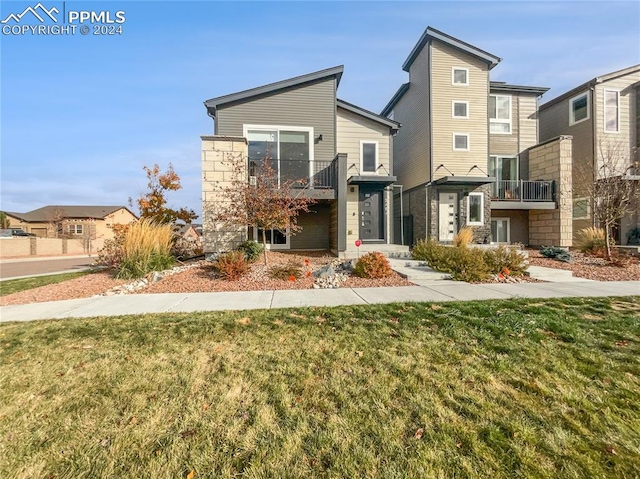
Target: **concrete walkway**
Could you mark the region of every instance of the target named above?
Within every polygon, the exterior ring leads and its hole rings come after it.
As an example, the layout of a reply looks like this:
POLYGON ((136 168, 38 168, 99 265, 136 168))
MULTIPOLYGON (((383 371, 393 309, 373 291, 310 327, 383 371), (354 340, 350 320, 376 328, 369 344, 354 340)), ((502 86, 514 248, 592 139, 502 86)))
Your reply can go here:
POLYGON ((605 296, 627 296, 640 295, 640 281, 603 282, 593 281, 542 283, 488 284, 478 285, 449 281, 415 280, 418 286, 373 288, 348 288, 325 290, 297 290, 233 292, 149 294, 102 296, 81 299, 0 307, 0 322, 21 321, 78 317, 116 316, 130 314, 262 309, 291 307, 357 305, 403 302, 433 302, 522 298, 600 297, 605 296))

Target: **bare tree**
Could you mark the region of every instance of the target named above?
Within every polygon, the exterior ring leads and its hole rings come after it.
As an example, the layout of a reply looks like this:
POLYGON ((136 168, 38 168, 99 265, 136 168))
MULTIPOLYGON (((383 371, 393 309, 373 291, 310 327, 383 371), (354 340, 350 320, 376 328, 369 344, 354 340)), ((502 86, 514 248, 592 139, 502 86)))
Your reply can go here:
POLYGON ((308 180, 281 179, 272 165, 273 161, 269 156, 251 165, 245 156, 230 154, 226 159, 231 165, 231 184, 217 188, 223 201, 204 206, 211 212, 212 220, 231 227, 241 225, 262 230, 262 242, 264 250, 264 263, 267 264, 266 247, 266 230, 279 230, 294 234, 302 229, 296 224, 300 212, 309 212, 309 206, 315 203, 314 199, 305 196, 304 191, 308 186, 308 180))
POLYGON ((573 186, 574 196, 588 196, 590 200, 593 224, 605 229, 607 258, 611 260, 611 253, 613 230, 623 217, 631 213, 637 206, 636 202, 639 198, 640 188, 638 177, 632 175, 633 170, 638 168, 637 162, 633 163, 634 152, 620 141, 616 142, 599 141, 597 156, 592 164, 583 163, 578 167, 574 180, 577 184, 573 186))
POLYGON ((47 223, 47 236, 50 237, 57 238, 63 233, 62 229, 62 225, 65 217, 65 211, 61 208, 56 208, 52 211, 47 213, 45 216, 47 223))

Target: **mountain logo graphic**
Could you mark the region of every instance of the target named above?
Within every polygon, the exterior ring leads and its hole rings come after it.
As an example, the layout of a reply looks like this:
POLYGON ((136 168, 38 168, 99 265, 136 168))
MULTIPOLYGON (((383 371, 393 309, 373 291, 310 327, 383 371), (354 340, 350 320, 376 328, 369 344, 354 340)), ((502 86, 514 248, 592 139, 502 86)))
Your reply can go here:
POLYGON ((28 13, 30 13, 38 19, 42 23, 46 22, 44 16, 47 16, 56 23, 58 22, 57 18, 53 15, 59 13, 58 9, 54 7, 48 10, 40 3, 39 3, 33 7, 30 6, 25 9, 22 13, 18 14, 13 13, 7 16, 8 17, 0 22, 0 23, 5 24, 12 20, 16 23, 20 23, 21 19, 28 13))

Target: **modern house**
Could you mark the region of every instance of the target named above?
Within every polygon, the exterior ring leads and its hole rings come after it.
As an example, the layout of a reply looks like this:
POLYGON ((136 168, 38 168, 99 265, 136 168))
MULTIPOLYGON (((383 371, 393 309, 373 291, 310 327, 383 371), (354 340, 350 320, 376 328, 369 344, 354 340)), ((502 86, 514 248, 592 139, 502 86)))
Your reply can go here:
MULTIPOLYGON (((591 198, 586 185, 604 174, 621 176, 629 181, 640 181, 640 120, 640 64, 630 67, 594 78, 541 105, 539 109, 540 137, 543 141, 562 135, 571 135, 573 139, 573 185, 571 189, 573 205, 573 232, 594 224, 591 198)), ((622 219, 615 233, 617 243, 626 244, 628 230, 640 227, 640 205, 636 202, 634 213, 622 219)))
POLYGON ((475 240, 480 243, 564 244, 570 236, 567 227, 570 206, 558 195, 560 183, 570 181, 564 174, 571 145, 570 138, 561 138, 552 144, 538 146, 538 99, 549 89, 541 87, 516 85, 490 81, 490 72, 502 60, 497 56, 428 26, 402 66, 409 76, 409 81, 400 87, 382 111, 382 115, 403 124, 393 143, 394 170, 403 191, 397 193, 395 217, 396 240, 401 224, 407 245, 424 238, 434 238, 441 242, 451 242, 459 229, 468 226, 474 228, 475 240), (563 167, 562 172, 551 164, 563 167))
POLYGON ((248 181, 260 173, 255 166, 268 156, 280 182, 286 180, 300 180, 300 194, 316 199, 310 213, 303 213, 297 220, 302 230, 293 236, 287 231, 266 231, 268 247, 272 249, 315 250, 330 250, 341 256, 356 255, 355 241, 361 239, 363 251, 370 249, 389 251, 407 249, 394 244, 392 221, 393 189, 396 182, 393 153, 393 138, 400 128, 400 123, 337 98, 336 94, 343 72, 342 65, 274 83, 210 99, 205 102, 207 113, 214 121, 214 136, 202 136, 203 194, 203 239, 205 253, 228 250, 245 239, 257 239, 263 235, 257 229, 240 225, 235 229, 215 223, 212 218, 216 205, 225 200, 220 191, 221 187, 229 184, 232 174, 227 161, 231 155, 241 156, 248 162, 248 181))
POLYGON ((138 219, 126 206, 88 206, 66 205, 49 205, 26 213, 5 212, 10 221, 11 228, 21 229, 28 233, 32 233, 39 237, 49 238, 60 237, 90 237, 94 239, 112 239, 114 236, 112 228, 114 224, 127 224, 138 219))

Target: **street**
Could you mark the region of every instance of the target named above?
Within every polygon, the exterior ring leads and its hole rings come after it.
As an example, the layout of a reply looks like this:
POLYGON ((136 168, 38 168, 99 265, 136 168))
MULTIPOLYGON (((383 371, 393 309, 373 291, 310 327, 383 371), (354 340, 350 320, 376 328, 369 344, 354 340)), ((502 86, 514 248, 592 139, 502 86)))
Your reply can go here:
POLYGON ((59 258, 47 260, 32 260, 0 262, 0 279, 25 276, 59 272, 73 270, 81 270, 90 266, 93 262, 95 258, 84 257, 79 258, 59 258))

